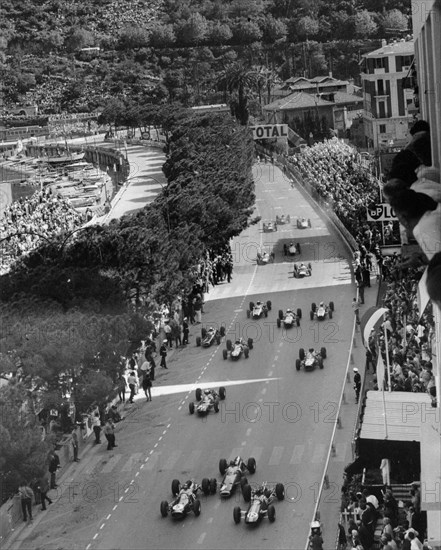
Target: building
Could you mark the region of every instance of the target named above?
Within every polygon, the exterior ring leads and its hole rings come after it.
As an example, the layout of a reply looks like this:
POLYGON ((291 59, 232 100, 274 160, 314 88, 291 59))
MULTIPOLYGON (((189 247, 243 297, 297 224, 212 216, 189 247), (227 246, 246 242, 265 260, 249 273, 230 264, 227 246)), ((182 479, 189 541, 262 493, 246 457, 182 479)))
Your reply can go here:
MULTIPOLYGON (((441 46, 441 0, 412 0, 412 16, 415 45, 415 102, 419 109, 419 118, 428 122, 430 126, 432 166, 439 170, 441 166, 441 66, 440 58, 441 46)), ((428 544, 435 550, 441 549, 441 432, 440 415, 441 389, 441 311, 439 303, 433 302, 434 321, 436 329, 433 368, 436 383, 438 416, 427 415, 421 427, 421 508, 427 512, 427 524, 428 544)))
POLYGON ((379 150, 388 148, 405 146, 409 137, 409 128, 414 121, 413 90, 407 87, 414 56, 414 41, 409 37, 388 44, 383 39, 381 48, 363 55, 362 70, 361 74, 364 103, 363 121, 366 141, 365 146, 369 149, 379 150))

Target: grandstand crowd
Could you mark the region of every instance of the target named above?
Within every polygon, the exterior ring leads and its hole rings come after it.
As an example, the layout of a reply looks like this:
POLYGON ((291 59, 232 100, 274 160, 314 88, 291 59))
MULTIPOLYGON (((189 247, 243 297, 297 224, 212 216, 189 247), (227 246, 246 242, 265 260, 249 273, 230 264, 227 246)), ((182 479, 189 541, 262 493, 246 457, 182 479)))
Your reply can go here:
POLYGON ((71 206, 65 199, 55 196, 48 189, 35 192, 31 197, 25 199, 21 198, 6 207, 0 222, 0 274, 7 273, 20 258, 45 242, 51 242, 52 238, 64 231, 71 231, 80 227, 84 222, 84 217, 71 206))

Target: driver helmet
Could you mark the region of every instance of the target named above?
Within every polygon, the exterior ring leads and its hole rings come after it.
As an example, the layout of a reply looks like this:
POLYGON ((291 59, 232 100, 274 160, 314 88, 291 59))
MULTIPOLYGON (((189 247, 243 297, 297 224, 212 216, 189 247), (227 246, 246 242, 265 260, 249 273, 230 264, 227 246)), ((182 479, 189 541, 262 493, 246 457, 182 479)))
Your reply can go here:
POLYGON ((302 261, 300 265, 301 267, 305 267, 305 265, 302 261))
POLYGON ((234 460, 233 462, 235 466, 240 466, 241 459, 238 455, 234 460))
POLYGON ((309 348, 309 352, 312 353, 314 352, 314 348, 309 348))
POLYGON ((209 331, 213 331, 214 330, 212 326, 211 328, 210 326, 209 331))
POLYGON ((236 340, 235 343, 236 344, 240 344, 240 340, 236 340))
POLYGON ((209 395, 211 393, 209 389, 205 389, 207 390, 204 390, 204 394, 207 395, 209 395))
POLYGON ((262 302, 261 301, 257 301, 256 304, 257 305, 261 305, 262 302))
POLYGON ((192 482, 193 481, 189 480, 188 481, 184 483, 183 488, 186 490, 190 489, 191 485, 192 487, 192 482))
POLYGON ((323 307, 324 306, 324 302, 320 302, 320 307, 323 307))
POLYGON ((292 242, 290 242, 290 246, 291 246, 295 243, 292 242))
POLYGON ((286 313, 291 313, 291 309, 288 308, 286 311, 288 312, 286 313))

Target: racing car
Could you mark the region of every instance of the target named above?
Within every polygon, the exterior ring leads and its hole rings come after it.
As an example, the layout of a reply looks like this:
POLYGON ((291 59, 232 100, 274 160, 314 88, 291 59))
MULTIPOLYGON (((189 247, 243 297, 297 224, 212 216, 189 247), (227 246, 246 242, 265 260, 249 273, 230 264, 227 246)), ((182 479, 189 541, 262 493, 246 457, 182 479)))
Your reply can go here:
POLYGON ((298 264, 294 263, 294 277, 297 278, 302 278, 313 275, 312 274, 312 267, 311 263, 306 264, 302 263, 298 264))
POLYGON ((274 252, 268 253, 269 252, 264 252, 262 253, 257 253, 257 255, 256 259, 257 265, 266 265, 269 263, 273 263, 274 261, 275 256, 274 252))
POLYGON ((211 327, 207 329, 203 327, 201 330, 201 336, 196 337, 196 345, 204 347, 210 347, 213 343, 220 344, 222 338, 225 334, 225 327, 221 325, 220 330, 211 327))
POLYGON ((302 312, 300 308, 298 308, 295 314, 289 307, 284 315, 283 310, 279 310, 278 314, 277 323, 277 327, 279 328, 283 325, 284 327, 289 328, 295 325, 300 327, 300 320, 302 316, 302 312))
POLYGON ((237 340, 233 344, 231 340, 227 340, 226 345, 226 349, 223 350, 223 358, 226 360, 229 356, 232 360, 236 360, 240 358, 243 354, 247 359, 249 356, 249 352, 253 347, 253 339, 249 337, 246 343, 245 343, 244 339, 241 338, 237 340))
POLYGON ((320 302, 318 308, 314 302, 311 304, 310 319, 312 320, 316 319, 319 320, 323 320, 327 317, 332 320, 334 309, 334 302, 330 300, 329 305, 324 304, 324 302, 320 302))
POLYGON ((311 228, 311 223, 310 219, 307 219, 303 217, 298 217, 297 220, 297 227, 298 229, 302 229, 311 228))
POLYGON ((277 223, 275 222, 269 222, 265 223, 264 221, 263 226, 263 232, 273 232, 277 231, 277 223))
POLYGON ((287 248, 288 255, 293 256, 302 254, 301 253, 301 248, 300 243, 298 243, 290 242, 287 248))
POLYGON ((322 347, 319 353, 310 347, 306 354, 304 349, 300 347, 299 353, 299 357, 296 361, 296 370, 299 371, 303 367, 305 371, 313 371, 317 367, 323 370, 324 364, 324 360, 327 356, 325 347, 322 347))
POLYGON ((250 474, 254 474, 256 470, 256 460, 250 456, 246 464, 240 456, 238 456, 229 463, 224 458, 219 461, 219 469, 220 473, 223 477, 219 490, 221 497, 230 497, 239 484, 242 490, 244 486, 248 486, 248 482, 244 472, 248 471, 250 474))
POLYGON ((289 224, 291 220, 290 219, 290 215, 284 215, 278 216, 277 214, 276 219, 276 224, 282 225, 287 224, 289 224))
POLYGON ((200 415, 208 414, 213 409, 216 413, 219 412, 219 404, 220 400, 224 400, 226 395, 226 391, 225 387, 220 387, 218 393, 214 390, 210 389, 201 390, 201 388, 196 388, 196 402, 189 402, 189 410, 190 414, 194 414, 196 412, 200 415))
POLYGON ((167 517, 169 512, 174 519, 182 519, 187 516, 192 511, 197 518, 200 514, 201 508, 201 503, 197 496, 198 491, 202 490, 201 486, 194 483, 194 481, 188 480, 182 487, 178 479, 173 479, 172 484, 172 492, 174 499, 170 502, 163 500, 160 506, 160 510, 162 517, 167 517))
POLYGON ((263 314, 266 318, 268 315, 268 313, 271 309, 271 301, 267 301, 266 303, 261 301, 257 301, 255 305, 251 300, 249 306, 249 310, 247 310, 247 318, 251 318, 256 319, 260 318, 263 314))
POLYGON ((272 489, 268 488, 266 482, 252 492, 250 484, 243 487, 243 494, 245 501, 250 503, 247 510, 241 510, 240 505, 233 508, 233 519, 236 524, 240 523, 243 518, 247 524, 259 524, 263 518, 267 517, 271 523, 275 521, 275 506, 271 503, 275 500, 283 500, 285 495, 285 490, 282 483, 277 483, 272 489))

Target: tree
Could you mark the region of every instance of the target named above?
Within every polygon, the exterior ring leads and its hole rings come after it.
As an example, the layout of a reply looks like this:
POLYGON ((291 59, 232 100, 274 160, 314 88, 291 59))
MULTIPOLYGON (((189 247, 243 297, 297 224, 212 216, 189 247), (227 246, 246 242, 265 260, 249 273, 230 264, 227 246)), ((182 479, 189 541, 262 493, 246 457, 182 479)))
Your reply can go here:
POLYGON ((237 20, 233 27, 233 43, 238 44, 250 44, 257 41, 261 39, 263 34, 258 24, 252 21, 237 20))
POLYGON ((217 21, 210 24, 207 37, 208 44, 218 45, 222 45, 228 43, 231 39, 233 35, 232 31, 228 24, 217 21))
POLYGON ((67 51, 71 53, 75 52, 85 47, 93 46, 94 42, 94 38, 93 34, 89 31, 83 28, 73 28, 67 35, 64 42, 67 51))
POLYGON ((205 17, 197 12, 191 15, 188 20, 176 26, 176 32, 179 42, 185 45, 196 45, 204 41, 208 32, 208 23, 205 17))
POLYGON ((150 46, 154 48, 165 48, 173 45, 176 40, 176 37, 174 32, 173 25, 167 24, 162 24, 155 22, 150 30, 149 41, 150 46))
POLYGON ((319 24, 318 20, 313 18, 309 16, 306 16, 299 19, 296 26, 297 34, 300 38, 308 38, 316 35, 319 31, 319 24))
POLYGON ((397 9, 393 9, 383 14, 379 17, 379 21, 380 27, 383 33, 402 32, 408 30, 408 18, 401 11, 397 9))
POLYGON ((241 124, 244 125, 248 124, 249 113, 247 104, 249 91, 256 85, 256 80, 257 76, 255 72, 250 70, 241 63, 236 63, 231 65, 226 69, 218 80, 218 84, 230 94, 230 104, 232 113, 241 124))
POLYGON ((144 28, 136 26, 129 26, 124 28, 121 32, 118 42, 118 47, 123 50, 130 49, 137 49, 145 47, 149 44, 149 36, 147 32, 144 28))
POLYGON ((266 15, 263 25, 263 38, 264 42, 269 43, 273 43, 281 39, 286 37, 287 33, 287 28, 286 24, 282 21, 271 16, 272 15, 266 15))
POLYGON ((51 446, 51 440, 42 440, 42 432, 37 422, 32 400, 27 389, 20 383, 10 383, 0 389, 0 437, 1 441, 0 452, 0 502, 2 503, 16 492, 21 482, 30 483, 33 479, 41 477, 47 471, 47 456, 51 446))
POLYGON ((373 19, 372 15, 366 10, 362 10, 353 15, 350 19, 352 25, 354 29, 354 33, 356 37, 365 38, 369 36, 374 34, 377 30, 377 26, 373 19))

